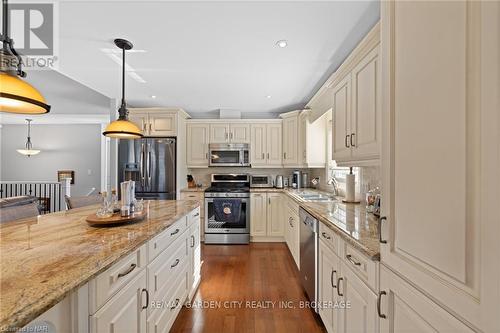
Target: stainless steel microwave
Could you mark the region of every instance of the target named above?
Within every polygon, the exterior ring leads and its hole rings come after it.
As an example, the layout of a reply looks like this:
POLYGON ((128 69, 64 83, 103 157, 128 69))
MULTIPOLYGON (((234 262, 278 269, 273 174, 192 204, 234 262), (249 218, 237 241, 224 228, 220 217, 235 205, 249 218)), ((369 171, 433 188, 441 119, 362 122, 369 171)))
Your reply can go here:
POLYGON ((246 167, 250 166, 249 157, 250 154, 249 149, 249 144, 243 143, 245 144, 209 144, 209 151, 210 157, 209 166, 235 166, 246 167))

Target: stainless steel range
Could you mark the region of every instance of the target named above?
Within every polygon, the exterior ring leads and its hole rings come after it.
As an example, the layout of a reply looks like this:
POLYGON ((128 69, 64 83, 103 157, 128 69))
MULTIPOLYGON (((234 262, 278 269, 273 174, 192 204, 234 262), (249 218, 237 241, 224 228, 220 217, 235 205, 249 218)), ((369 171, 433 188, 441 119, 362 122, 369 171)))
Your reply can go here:
POLYGON ((250 239, 250 177, 246 174, 211 174, 211 187, 205 190, 205 244, 248 244, 250 239))

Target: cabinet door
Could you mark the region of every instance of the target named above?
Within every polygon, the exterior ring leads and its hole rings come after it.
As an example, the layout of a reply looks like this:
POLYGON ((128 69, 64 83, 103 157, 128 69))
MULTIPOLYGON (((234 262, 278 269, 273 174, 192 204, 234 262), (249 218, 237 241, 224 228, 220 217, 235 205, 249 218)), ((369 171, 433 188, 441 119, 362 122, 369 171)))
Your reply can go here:
POLYGON ((150 112, 149 115, 149 136, 177 136, 177 114, 165 114, 150 112))
POLYGON ((129 112, 129 120, 139 127, 143 133, 144 137, 149 135, 149 126, 148 115, 147 113, 133 112, 129 112))
POLYGON ((125 286, 98 311, 90 317, 91 333, 101 333, 128 332, 139 333, 146 332, 146 300, 145 291, 147 287, 146 272, 144 269, 135 279, 125 286))
POLYGON ((266 236, 267 232, 267 193, 251 193, 250 202, 251 219, 250 224, 250 232, 251 236, 266 236))
POLYGON ((266 124, 251 124, 251 130, 250 161, 252 167, 266 165, 267 163, 267 151, 266 128, 266 124))
POLYGON ((219 124, 210 124, 210 143, 225 143, 229 142, 229 125, 225 123, 221 123, 219 124))
POLYGON ((473 332, 470 329, 449 313, 415 289, 388 269, 381 264, 380 277, 380 287, 381 293, 386 293, 380 296, 381 314, 386 317, 380 319, 380 330, 384 333, 415 332, 413 333, 432 332, 473 332))
POLYGON ((187 125, 187 163, 188 167, 194 166, 195 167, 208 167, 209 160, 208 155, 209 129, 209 124, 189 123, 187 125))
MULTIPOLYGON (((480 7, 488 3, 470 1, 434 2, 390 2, 382 4, 383 26, 382 35, 383 55, 383 101, 382 196, 382 215, 386 217, 382 225, 382 237, 388 242, 381 245, 381 261, 469 322, 480 328, 481 312, 490 307, 480 308, 485 294, 481 292, 481 285, 489 276, 486 272, 489 262, 481 258, 496 245, 491 243, 488 251, 481 252, 481 231, 488 227, 487 220, 481 209, 488 187, 498 187, 481 176, 482 170, 496 163, 485 153, 487 145, 481 125, 482 120, 487 119, 490 111, 482 105, 481 77, 489 72, 489 66, 481 60, 489 55, 481 53, 482 48, 478 46, 481 39, 482 12, 480 7), (415 209, 416 205, 425 209, 415 209)), ((498 65, 498 59, 489 63, 498 65)))
POLYGON ((267 236, 284 236, 285 227, 284 223, 283 214, 283 201, 282 194, 278 193, 268 193, 267 196, 267 236))
POLYGON ((235 143, 250 143, 250 125, 248 124, 236 124, 232 123, 234 124, 230 124, 229 132, 230 142, 235 143))
POLYGON ((299 150, 298 143, 298 116, 293 116, 291 117, 283 119, 283 165, 296 165, 299 163, 298 154, 299 150))
POLYGON ((270 166, 282 167, 282 124, 280 123, 272 124, 267 124, 266 137, 266 143, 267 151, 266 155, 267 159, 267 165, 270 166))
POLYGON ((352 149, 353 159, 357 160, 364 159, 378 159, 381 141, 380 120, 381 103, 379 50, 378 46, 366 55, 352 71, 352 98, 351 121, 351 136, 349 139, 352 149))
POLYGON ((298 164, 306 166, 308 162, 307 155, 307 147, 308 145, 307 128, 309 120, 309 114, 307 111, 303 111, 299 116, 298 129, 298 164))
POLYGON ((350 139, 350 118, 351 96, 351 88, 350 73, 337 85, 333 88, 333 115, 332 113, 333 131, 332 158, 337 161, 343 161, 350 160, 351 156, 350 139))
POLYGON ((319 302, 320 306, 319 313, 322 320, 326 328, 329 333, 338 332, 338 326, 339 309, 334 307, 335 302, 339 297, 337 294, 337 280, 340 276, 340 260, 321 239, 319 245, 319 267, 318 271, 319 293, 319 302))
POLYGON ((300 269, 300 236, 299 231, 300 225, 299 216, 296 212, 292 211, 291 214, 291 219, 290 221, 292 225, 290 238, 291 238, 292 253, 296 264, 298 269, 299 267, 300 269))
POLYGON ((201 265, 201 256, 200 233, 200 218, 198 215, 192 222, 190 229, 190 233, 188 241, 189 257, 190 264, 189 267, 188 289, 189 297, 193 296, 195 290, 198 284, 200 279, 201 265))
POLYGON ((349 307, 344 309, 337 310, 339 317, 340 332, 357 332, 374 333, 379 332, 379 319, 376 307, 377 301, 377 297, 363 281, 343 263, 341 265, 342 279, 339 283, 340 293, 343 294, 343 299, 349 307))

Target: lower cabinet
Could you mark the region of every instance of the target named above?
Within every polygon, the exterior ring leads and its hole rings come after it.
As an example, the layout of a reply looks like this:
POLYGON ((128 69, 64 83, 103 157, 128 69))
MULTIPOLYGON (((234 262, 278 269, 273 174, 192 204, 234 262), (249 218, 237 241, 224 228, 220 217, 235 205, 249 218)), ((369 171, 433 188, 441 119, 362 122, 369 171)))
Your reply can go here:
POLYGON ((270 192, 268 193, 262 192, 251 193, 250 200, 250 234, 252 237, 252 241, 259 241, 278 240, 283 241, 285 234, 285 228, 283 216, 284 197, 282 193, 270 192))
MULTIPOLYGON (((318 272, 319 292, 319 314, 328 332, 379 332, 379 318, 377 312, 377 296, 371 288, 360 278, 359 274, 354 272, 350 267, 352 263, 346 262, 341 258, 340 253, 334 252, 333 247, 324 240, 320 238, 319 251, 319 268, 318 272)), ((339 248, 344 247, 342 243, 339 248)))
POLYGON ((473 332, 471 329, 417 290, 385 266, 381 264, 380 275, 380 324, 381 332, 453 332, 473 332))
POLYGON ((298 268, 300 267, 300 231, 299 216, 297 212, 299 207, 295 208, 293 203, 288 203, 284 205, 285 233, 285 237, 286 243, 298 268))
POLYGON ((148 306, 147 286, 146 271, 144 270, 124 287, 101 308, 94 314, 90 316, 90 332, 100 333, 131 332, 146 332, 146 310, 148 306))

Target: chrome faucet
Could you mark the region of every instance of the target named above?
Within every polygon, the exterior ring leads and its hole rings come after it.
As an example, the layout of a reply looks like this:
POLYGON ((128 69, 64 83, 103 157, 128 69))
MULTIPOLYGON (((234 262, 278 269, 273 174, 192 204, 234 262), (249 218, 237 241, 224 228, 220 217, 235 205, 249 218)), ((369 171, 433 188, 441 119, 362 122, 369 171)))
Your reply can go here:
POLYGON ((334 190, 334 194, 336 197, 339 193, 338 194, 339 187, 338 183, 334 176, 333 176, 328 180, 327 184, 330 185, 332 185, 334 190))

